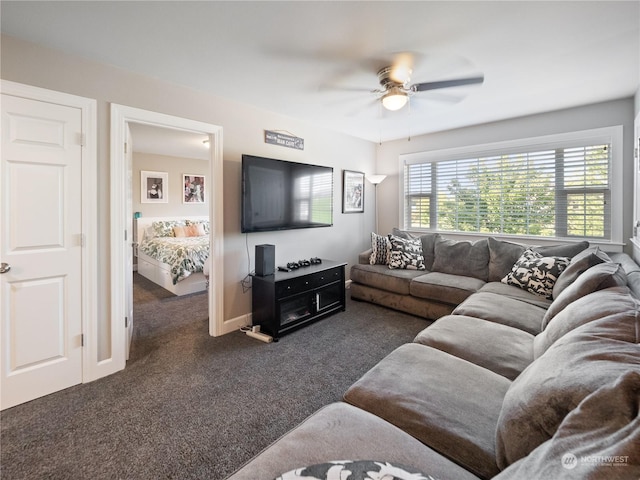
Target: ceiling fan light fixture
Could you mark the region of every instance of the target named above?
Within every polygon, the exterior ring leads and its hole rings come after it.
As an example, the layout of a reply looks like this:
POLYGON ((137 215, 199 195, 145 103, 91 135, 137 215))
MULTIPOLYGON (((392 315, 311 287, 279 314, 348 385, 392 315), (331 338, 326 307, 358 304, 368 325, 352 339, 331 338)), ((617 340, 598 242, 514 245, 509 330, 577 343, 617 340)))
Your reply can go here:
POLYGON ((402 108, 407 104, 408 98, 407 94, 398 88, 391 88, 382 98, 382 103, 385 108, 391 111, 396 111, 402 108))

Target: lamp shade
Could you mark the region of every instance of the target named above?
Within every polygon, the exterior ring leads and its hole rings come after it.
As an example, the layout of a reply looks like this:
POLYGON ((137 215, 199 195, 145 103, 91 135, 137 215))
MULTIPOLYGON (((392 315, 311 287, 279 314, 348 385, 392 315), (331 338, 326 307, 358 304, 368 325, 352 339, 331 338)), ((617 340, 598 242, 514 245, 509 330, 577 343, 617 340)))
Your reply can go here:
POLYGON ((381 183, 386 177, 386 175, 379 174, 375 174, 367 177, 367 179, 371 184, 376 185, 381 183))

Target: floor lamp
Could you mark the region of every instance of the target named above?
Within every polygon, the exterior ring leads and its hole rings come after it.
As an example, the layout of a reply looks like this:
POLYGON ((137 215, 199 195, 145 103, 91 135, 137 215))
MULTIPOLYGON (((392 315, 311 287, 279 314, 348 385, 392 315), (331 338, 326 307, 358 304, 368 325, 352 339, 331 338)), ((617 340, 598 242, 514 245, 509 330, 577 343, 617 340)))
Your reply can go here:
POLYGON ((386 175, 377 174, 371 175, 366 178, 370 183, 374 185, 375 189, 375 230, 378 234, 378 215, 377 211, 378 209, 377 202, 378 204, 377 197, 377 187, 386 177, 386 175))

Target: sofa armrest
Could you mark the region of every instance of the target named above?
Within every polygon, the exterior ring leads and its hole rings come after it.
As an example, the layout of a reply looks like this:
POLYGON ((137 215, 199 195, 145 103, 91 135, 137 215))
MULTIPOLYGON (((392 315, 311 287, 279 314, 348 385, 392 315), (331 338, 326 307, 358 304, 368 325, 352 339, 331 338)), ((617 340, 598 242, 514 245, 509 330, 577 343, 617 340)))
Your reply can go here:
POLYGON ((369 264, 370 262, 370 256, 372 252, 371 248, 363 252, 358 255, 358 263, 361 264, 369 264))

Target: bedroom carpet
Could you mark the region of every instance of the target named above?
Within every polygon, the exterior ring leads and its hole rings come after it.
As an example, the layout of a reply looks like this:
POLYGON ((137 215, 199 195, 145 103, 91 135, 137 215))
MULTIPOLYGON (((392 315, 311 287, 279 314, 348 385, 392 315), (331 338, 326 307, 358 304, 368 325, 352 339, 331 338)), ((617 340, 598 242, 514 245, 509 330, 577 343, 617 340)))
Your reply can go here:
POLYGON ((0 475, 1 479, 223 479, 279 437, 324 405, 339 400, 350 385, 394 348, 409 341, 429 323, 425 320, 369 304, 347 300, 347 310, 283 337, 278 343, 266 344, 238 332, 215 338, 208 336, 207 295, 200 293, 178 298, 136 274, 135 279, 135 327, 131 357, 125 370, 94 382, 77 386, 4 411, 0 414, 0 475))

